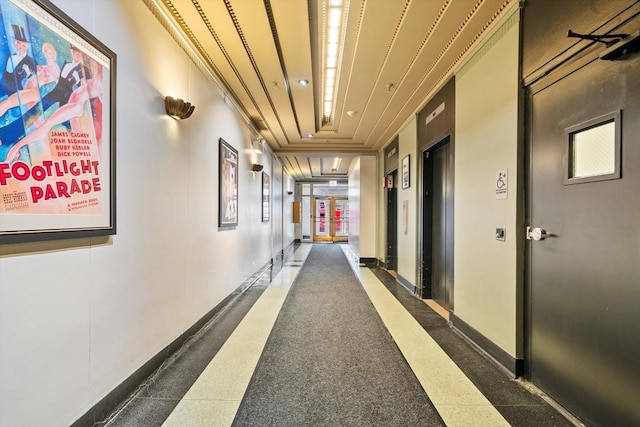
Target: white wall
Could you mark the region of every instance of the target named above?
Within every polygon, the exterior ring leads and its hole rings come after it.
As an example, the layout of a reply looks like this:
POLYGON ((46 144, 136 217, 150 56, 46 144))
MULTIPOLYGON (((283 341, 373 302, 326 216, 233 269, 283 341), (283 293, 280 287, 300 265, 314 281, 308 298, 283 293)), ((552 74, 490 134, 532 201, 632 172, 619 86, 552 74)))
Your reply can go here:
POLYGON ((296 224, 293 223, 293 203, 295 199, 295 180, 292 178, 285 172, 283 176, 283 202, 282 206, 283 210, 283 243, 284 249, 296 240, 296 224), (287 194, 291 190, 291 195, 287 194))
POLYGON ((417 169, 418 159, 416 154, 417 148, 417 120, 415 116, 399 133, 399 155, 397 200, 398 210, 397 214, 398 222, 397 236, 398 258, 397 272, 402 278, 415 286, 417 285, 417 273, 416 268, 417 258, 417 214, 418 210, 417 201, 417 169), (406 155, 410 155, 410 188, 402 189, 402 162, 406 155), (407 208, 406 219, 403 205, 406 201, 407 208))
POLYGON ((377 162, 377 158, 373 156, 362 156, 353 160, 350 166, 348 180, 349 184, 349 246, 352 253, 359 258, 376 258, 376 250, 377 202, 377 162))
POLYGON ((273 156, 272 163, 272 173, 269 173, 271 184, 271 194, 270 221, 273 241, 272 244, 273 250, 272 257, 276 258, 280 256, 286 244, 283 240, 284 238, 283 225, 283 208, 282 203, 273 203, 274 200, 283 200, 283 166, 279 159, 275 156, 273 156))
POLYGON ((377 160, 375 156, 362 156, 360 159, 360 216, 360 258, 375 258, 376 254, 375 248, 376 242, 377 206, 377 195, 376 191, 380 182, 377 178, 377 160))
POLYGON ((455 315, 513 356, 518 356, 521 313, 519 299, 522 277, 518 232, 522 235, 522 193, 518 191, 519 177, 523 173, 519 161, 518 108, 519 81, 518 76, 518 8, 456 75, 455 208, 455 315), (508 199, 495 200, 496 171, 508 169, 508 199), (506 242, 496 241, 494 234, 497 226, 506 226, 506 242))
POLYGON ((351 252, 355 257, 360 258, 360 228, 361 217, 360 194, 361 168, 361 157, 354 159, 351 163, 348 174, 349 226, 349 248, 351 252))
MULTIPOLYGON (((140 0, 53 0, 56 5, 117 53, 117 235, 110 237, 0 246, 0 426, 66 426, 71 424, 131 374, 226 297, 271 258, 271 227, 261 222, 261 175, 249 172, 251 162, 264 163, 266 172, 273 174, 270 151, 257 158, 248 147, 252 136, 238 114, 224 101, 217 87, 197 69, 140 0), (220 231, 217 226, 218 168, 218 140, 221 136, 239 151, 239 224, 236 229, 220 231), (163 101, 165 95, 177 96, 192 102, 197 108, 189 120, 178 122, 165 115, 163 101)), ((283 234, 291 237, 294 228, 286 226, 283 234)))

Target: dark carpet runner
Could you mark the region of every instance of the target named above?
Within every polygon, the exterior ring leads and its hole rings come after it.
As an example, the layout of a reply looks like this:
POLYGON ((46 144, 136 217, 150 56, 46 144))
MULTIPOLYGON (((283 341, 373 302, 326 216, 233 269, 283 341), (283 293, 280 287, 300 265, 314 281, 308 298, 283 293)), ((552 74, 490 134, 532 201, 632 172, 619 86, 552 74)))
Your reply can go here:
POLYGON ((292 287, 273 329, 234 422, 238 426, 438 426, 444 424, 424 392, 378 315, 351 269, 339 245, 321 244, 315 245, 292 287))

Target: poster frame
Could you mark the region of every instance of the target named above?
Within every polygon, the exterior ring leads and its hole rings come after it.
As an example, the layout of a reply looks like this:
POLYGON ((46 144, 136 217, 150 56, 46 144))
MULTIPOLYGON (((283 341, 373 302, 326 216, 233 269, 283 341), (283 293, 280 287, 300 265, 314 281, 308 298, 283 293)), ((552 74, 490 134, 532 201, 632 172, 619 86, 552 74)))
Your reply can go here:
POLYGON ((408 153, 402 160, 402 189, 406 189, 410 187, 410 156, 408 153))
POLYGON ((262 172, 262 222, 269 222, 270 218, 270 176, 266 172, 262 172))
POLYGON ((219 138, 219 157, 218 180, 219 185, 218 216, 218 228, 235 228, 238 224, 238 175, 239 171, 238 164, 238 151, 222 138, 219 138))
MULTIPOLYGON (((55 33, 85 54, 99 56, 107 65, 108 70, 102 74, 102 87, 108 87, 107 91, 102 93, 102 102, 108 106, 107 111, 103 111, 101 127, 102 134, 108 133, 108 138, 101 138, 101 177, 107 177, 102 183, 101 190, 109 193, 101 198, 105 205, 101 215, 81 215, 69 213, 50 215, 29 215, 17 213, 10 213, 20 222, 20 215, 30 218, 27 226, 4 227, 0 226, 0 244, 22 243, 63 239, 107 236, 116 234, 116 93, 117 54, 48 0, 14 1, 10 2, 25 15, 24 21, 31 19, 38 22, 40 26, 55 33)), ((10 160, 0 158, 0 166, 5 170, 17 161, 17 157, 10 160)), ((9 213, 0 213, 0 225, 4 222, 1 218, 9 213)), ((0 198, 3 192, 0 186, 0 198)))

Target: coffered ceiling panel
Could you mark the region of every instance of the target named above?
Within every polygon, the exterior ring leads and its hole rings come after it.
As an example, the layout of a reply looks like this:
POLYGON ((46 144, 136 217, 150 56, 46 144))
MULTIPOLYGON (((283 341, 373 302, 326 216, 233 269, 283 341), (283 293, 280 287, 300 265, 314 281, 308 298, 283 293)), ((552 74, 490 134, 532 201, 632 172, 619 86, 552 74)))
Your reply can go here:
POLYGON ((333 115, 328 123, 323 122, 323 31, 327 0, 143 0, 151 9, 162 10, 168 19, 160 20, 166 27, 168 21, 177 26, 209 69, 218 79, 248 121, 281 159, 287 171, 296 179, 329 178, 346 175, 350 163, 356 155, 376 153, 395 137, 403 126, 453 74, 455 68, 491 30, 499 19, 519 0, 344 0, 346 13, 343 48, 341 52, 333 115), (341 166, 336 170, 332 167, 337 157, 341 166), (305 87, 299 83, 302 78, 310 82, 305 87))

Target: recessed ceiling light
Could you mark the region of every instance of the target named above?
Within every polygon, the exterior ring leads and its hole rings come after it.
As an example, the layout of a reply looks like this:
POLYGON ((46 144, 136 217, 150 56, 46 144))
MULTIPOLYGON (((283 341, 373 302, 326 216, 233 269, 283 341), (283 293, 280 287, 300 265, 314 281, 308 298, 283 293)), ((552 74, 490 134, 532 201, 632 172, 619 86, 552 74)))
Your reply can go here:
POLYGON ((355 116, 357 113, 357 111, 349 110, 351 111, 347 111, 346 114, 351 117, 355 116))
POLYGON ((309 84, 309 81, 306 79, 302 79, 298 80, 298 83, 303 86, 305 86, 309 84))
POLYGON ((308 138, 312 138, 313 136, 313 134, 312 133, 308 133, 307 136, 308 138))

